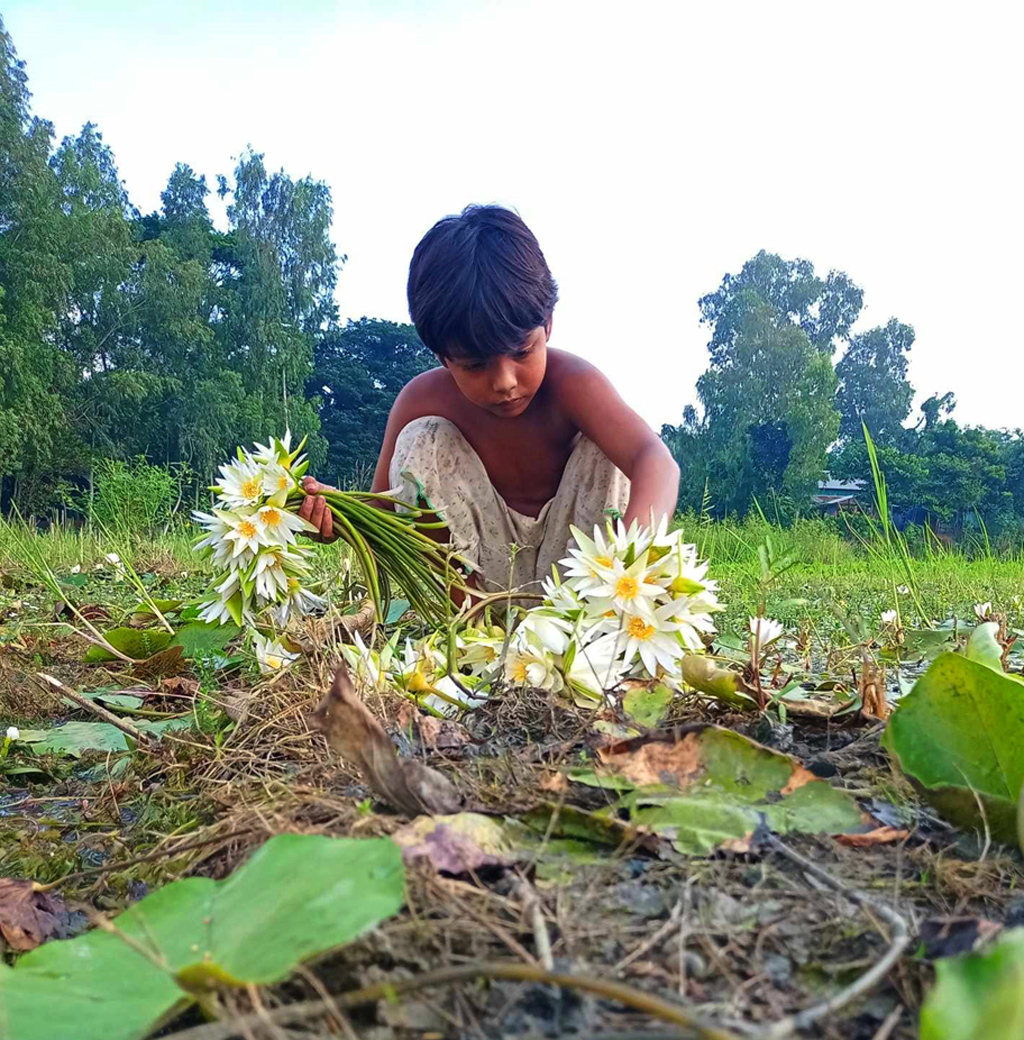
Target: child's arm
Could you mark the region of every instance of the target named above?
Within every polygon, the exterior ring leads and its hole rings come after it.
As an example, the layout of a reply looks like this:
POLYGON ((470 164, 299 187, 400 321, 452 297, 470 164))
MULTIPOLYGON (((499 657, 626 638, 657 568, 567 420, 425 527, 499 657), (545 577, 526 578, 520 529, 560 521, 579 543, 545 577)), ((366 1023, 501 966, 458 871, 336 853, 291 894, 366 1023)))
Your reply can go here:
POLYGON ((643 525, 650 525, 653 510, 655 524, 664 516, 671 518, 676 508, 679 489, 679 468, 665 444, 651 429, 643 419, 626 404, 607 378, 599 370, 577 358, 573 358, 571 368, 559 378, 558 398, 568 417, 631 481, 630 499, 624 520, 627 525, 635 519, 643 525))

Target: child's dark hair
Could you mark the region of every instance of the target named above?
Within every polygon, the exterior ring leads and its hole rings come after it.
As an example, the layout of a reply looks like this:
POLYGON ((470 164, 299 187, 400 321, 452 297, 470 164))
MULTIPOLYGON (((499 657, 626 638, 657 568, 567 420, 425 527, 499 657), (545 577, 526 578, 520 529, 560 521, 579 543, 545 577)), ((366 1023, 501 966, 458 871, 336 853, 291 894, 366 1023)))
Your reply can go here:
POLYGON ((433 226, 416 247, 410 266, 407 292, 411 318, 424 344, 442 360, 452 354, 474 358, 485 358, 512 353, 522 347, 532 330, 549 322, 557 299, 557 287, 535 236, 516 213, 498 206, 468 206, 460 215, 446 217, 433 226))

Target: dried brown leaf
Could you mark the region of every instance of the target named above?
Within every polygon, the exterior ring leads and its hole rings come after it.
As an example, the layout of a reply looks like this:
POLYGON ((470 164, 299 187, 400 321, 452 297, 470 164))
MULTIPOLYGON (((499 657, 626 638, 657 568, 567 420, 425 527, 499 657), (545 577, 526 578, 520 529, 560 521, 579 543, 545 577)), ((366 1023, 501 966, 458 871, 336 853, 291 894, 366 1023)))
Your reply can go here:
POLYGON ((323 732, 333 749, 356 768, 369 787, 386 802, 410 815, 428 814, 433 815, 453 813, 461 806, 461 797, 452 783, 442 774, 414 760, 399 758, 392 743, 380 723, 360 700, 353 686, 346 665, 341 661, 330 690, 309 718, 310 727, 323 732))
POLYGON ((882 826, 868 832, 856 834, 843 834, 833 836, 838 844, 853 848, 865 848, 902 841, 909 837, 910 831, 889 826, 882 826))
POLYGON ((12 950, 22 952, 30 950, 52 937, 64 934, 68 911, 63 901, 58 897, 35 891, 31 881, 0 877, 0 934, 12 950))

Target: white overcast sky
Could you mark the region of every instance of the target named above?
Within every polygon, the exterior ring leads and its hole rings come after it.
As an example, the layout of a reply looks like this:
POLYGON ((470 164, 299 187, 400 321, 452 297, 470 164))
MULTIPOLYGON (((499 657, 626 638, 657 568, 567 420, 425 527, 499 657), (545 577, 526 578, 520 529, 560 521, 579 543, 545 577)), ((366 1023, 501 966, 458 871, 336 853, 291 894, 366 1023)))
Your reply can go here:
POLYGON ((1022 261, 1020 5, 1011 3, 667 2, 423 0, 185 0, 172 4, 141 0, 6 0, 2 15, 28 70, 36 113, 54 121, 59 136, 94 120, 112 146, 135 205, 152 210, 176 160, 214 179, 248 143, 266 154, 268 166, 326 180, 334 191, 334 242, 349 257, 337 290, 341 314, 407 320, 403 285, 412 248, 433 221, 474 201, 516 206, 542 244, 561 289, 553 342, 599 364, 652 425, 677 419, 705 365, 707 331, 698 324, 697 299, 761 248, 847 271, 867 292, 860 329, 898 317, 918 330, 910 371, 920 399, 935 391, 955 390, 962 422, 1021 426, 1022 261))

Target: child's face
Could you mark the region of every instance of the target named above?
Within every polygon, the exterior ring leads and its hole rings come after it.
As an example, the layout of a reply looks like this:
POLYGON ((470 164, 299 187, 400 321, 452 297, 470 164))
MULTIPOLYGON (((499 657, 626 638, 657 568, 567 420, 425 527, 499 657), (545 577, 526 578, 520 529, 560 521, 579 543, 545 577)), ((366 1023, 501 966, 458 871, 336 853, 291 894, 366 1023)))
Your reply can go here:
POLYGON ((550 326, 535 328, 520 349, 512 354, 489 359, 461 358, 456 354, 447 358, 444 362, 462 394, 475 404, 491 414, 503 418, 513 418, 522 414, 532 401, 543 381, 546 370, 546 350, 550 326))

